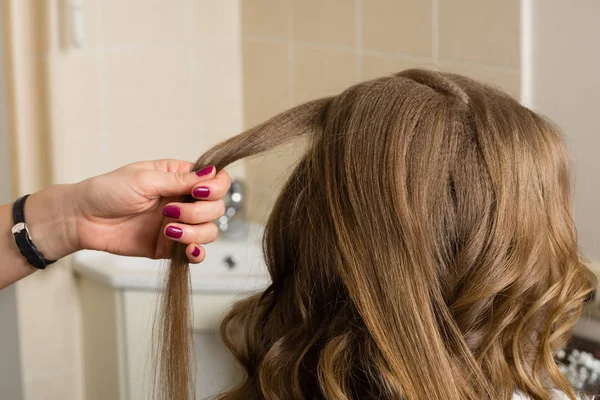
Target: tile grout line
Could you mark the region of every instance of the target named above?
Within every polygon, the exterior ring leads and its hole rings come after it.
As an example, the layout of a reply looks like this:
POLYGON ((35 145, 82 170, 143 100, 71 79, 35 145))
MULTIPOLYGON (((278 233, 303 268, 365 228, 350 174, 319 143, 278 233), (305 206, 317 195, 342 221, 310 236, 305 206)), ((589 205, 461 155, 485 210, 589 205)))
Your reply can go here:
POLYGON ((188 0, 187 3, 188 12, 186 13, 185 22, 186 28, 185 28, 187 36, 185 40, 185 44, 184 48, 188 57, 188 72, 190 75, 190 81, 198 74, 195 74, 195 64, 193 60, 195 60, 196 52, 196 47, 190 45, 193 34, 193 23, 192 14, 194 10, 192 0, 188 0))
POLYGON ((478 62, 461 60, 460 59, 446 58, 441 58, 440 60, 452 63, 463 66, 478 67, 486 70, 493 71, 512 73, 519 73, 520 69, 517 67, 512 67, 501 65, 497 65, 478 62))
POLYGON ((362 3, 362 0, 355 0, 355 45, 356 49, 355 54, 355 60, 356 64, 355 69, 355 79, 358 83, 362 78, 362 70, 363 48, 363 43, 362 39, 363 35, 362 3))
POLYGON ((439 0, 432 0, 432 60, 433 64, 438 65, 439 63, 439 0))
MULTIPOLYGON (((394 59, 399 59, 424 63, 432 62, 431 57, 424 57, 406 53, 391 53, 361 48, 361 55, 369 55, 394 59)), ((449 58, 438 58, 438 61, 445 61, 467 66, 479 67, 484 69, 514 73, 519 73, 519 67, 512 67, 504 65, 496 65, 479 62, 449 58)), ((303 46, 308 48, 325 50, 343 53, 355 53, 355 49, 351 47, 318 43, 306 41, 292 41, 296 45, 303 46)), ((268 36, 260 36, 254 35, 244 37, 244 41, 284 44, 289 41, 277 38, 268 36)))
MULTIPOLYGON (((106 72, 105 53, 100 51, 98 53, 97 79, 99 87, 98 89, 99 117, 100 125, 99 130, 99 134, 102 138, 104 143, 102 149, 104 156, 108 161, 109 165, 112 163, 110 148, 109 137, 107 125, 106 98, 106 72)), ((97 47, 102 37, 102 8, 98 1, 96 1, 96 8, 97 10, 95 20, 96 45, 97 47)))
MULTIPOLYGON (((239 132, 245 131, 245 117, 246 119, 245 110, 246 100, 244 96, 244 67, 243 34, 243 9, 242 0, 236 0, 237 15, 236 38, 238 49, 239 62, 238 75, 239 80, 238 85, 239 107, 240 107, 239 132)), ((243 180, 246 178, 246 161, 243 159, 241 168, 244 172, 243 180)))
POLYGON ((288 83, 287 81, 288 89, 288 106, 291 107, 295 105, 294 80, 294 61, 295 57, 294 52, 293 29, 293 0, 288 0, 287 2, 288 16, 287 14, 288 24, 287 34, 288 58, 288 83))
POLYGON ((362 55, 370 55, 385 58, 412 61, 423 63, 430 62, 431 60, 430 58, 426 58, 419 56, 415 56, 411 54, 403 53, 388 53, 379 51, 365 50, 363 48, 362 55))
POLYGON ((520 73, 520 100, 523 105, 527 107, 533 107, 533 18, 533 7, 532 0, 522 0, 520 12, 520 27, 521 31, 520 46, 520 66, 518 69, 520 73))
MULTIPOLYGON (((149 50, 160 50, 176 48, 177 49, 186 49, 190 46, 187 44, 175 43, 164 43, 166 44, 151 45, 153 44, 141 45, 132 45, 116 46, 104 47, 96 46, 96 48, 89 50, 85 50, 86 52, 93 53, 102 53, 106 54, 113 53, 118 53, 149 50)), ((212 41, 211 43, 218 43, 222 41, 234 41, 238 38, 233 37, 229 38, 212 37, 207 39, 212 41)), ((45 54, 49 55, 52 54, 48 52, 45 54)))
MULTIPOLYGON (((186 2, 187 8, 187 12, 185 18, 186 32, 185 45, 182 47, 187 57, 187 64, 188 80, 198 91, 201 86, 201 82, 200 73, 201 69, 197 61, 199 53, 197 45, 192 45, 194 36, 194 23, 193 14, 195 10, 193 0, 189 0, 186 2)), ((193 109, 200 110, 202 107, 202 103, 197 96, 193 96, 191 102, 193 109)), ((204 130, 204 127, 198 127, 198 130, 204 130)))

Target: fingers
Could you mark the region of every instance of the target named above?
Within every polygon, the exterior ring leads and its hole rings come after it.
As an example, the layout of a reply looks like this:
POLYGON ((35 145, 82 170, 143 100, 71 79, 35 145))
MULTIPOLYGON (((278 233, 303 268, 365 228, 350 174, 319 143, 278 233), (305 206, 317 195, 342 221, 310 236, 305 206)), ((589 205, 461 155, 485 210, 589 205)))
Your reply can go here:
POLYGON ((194 264, 202 262, 205 258, 206 254, 205 250, 200 246, 195 244, 189 244, 186 249, 186 254, 190 263, 194 263, 194 264))
POLYGON ((217 200, 213 201, 200 201, 192 203, 179 203, 175 202, 167 204, 163 209, 163 216, 174 219, 182 223, 192 225, 201 224, 207 222, 213 221, 221 217, 225 211, 225 206, 223 200, 217 200))
POLYGON ((178 196, 189 194, 192 189, 202 183, 207 182, 215 178, 216 170, 213 164, 194 172, 168 172, 152 170, 142 170, 140 173, 140 178, 139 186, 150 192, 149 194, 165 197, 178 196))
POLYGON ((207 180, 199 184, 195 185, 191 192, 194 198, 202 200, 214 200, 221 199, 229 189, 231 183, 231 179, 229 175, 225 170, 220 170, 213 179, 207 180))
POLYGON ((171 223, 165 226, 163 233, 167 238, 181 243, 190 244, 205 244, 213 242, 218 237, 218 229, 215 224, 209 222, 197 225, 187 225, 179 223, 171 223))
MULTIPOLYGON (((187 244, 186 255, 191 263, 198 263, 204 260, 206 251, 198 244, 207 244, 217 239, 218 229, 211 221, 216 220, 225 213, 225 205, 221 199, 228 191, 231 183, 231 179, 228 173, 224 170, 216 172, 214 166, 209 166, 193 174, 193 183, 187 193, 191 193, 193 197, 202 201, 191 203, 183 203, 175 202, 167 204, 163 209, 163 216, 177 220, 165 226, 163 233, 168 239, 187 244)), ((190 174, 175 174, 177 179, 186 180, 190 174)), ((160 194, 164 197, 169 194, 160 194)))

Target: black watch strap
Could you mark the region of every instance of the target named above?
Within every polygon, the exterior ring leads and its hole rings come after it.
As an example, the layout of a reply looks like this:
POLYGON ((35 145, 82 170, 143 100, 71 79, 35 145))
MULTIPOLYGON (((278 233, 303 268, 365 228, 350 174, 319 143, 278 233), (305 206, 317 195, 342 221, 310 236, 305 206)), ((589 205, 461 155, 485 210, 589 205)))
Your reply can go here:
POLYGON ((33 242, 30 236, 25 220, 24 206, 29 195, 25 195, 14 202, 13 209, 13 221, 14 225, 12 231, 15 242, 21 253, 27 260, 29 264, 39 269, 44 269, 46 266, 56 262, 45 259, 33 242))

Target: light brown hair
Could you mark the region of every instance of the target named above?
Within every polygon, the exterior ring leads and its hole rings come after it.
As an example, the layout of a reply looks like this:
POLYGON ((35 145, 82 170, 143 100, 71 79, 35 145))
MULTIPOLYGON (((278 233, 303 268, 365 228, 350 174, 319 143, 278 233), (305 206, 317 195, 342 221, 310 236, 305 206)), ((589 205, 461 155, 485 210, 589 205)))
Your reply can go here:
MULTIPOLYGON (((564 343, 596 281, 579 256, 572 217, 569 159, 561 136, 553 125, 502 92, 462 76, 423 70, 411 70, 355 85, 337 96, 303 104, 216 146, 198 159, 195 169, 214 163, 219 169, 237 160, 267 151, 301 136, 310 142, 277 200, 266 226, 263 248, 272 284, 263 292, 236 303, 222 323, 222 339, 247 373, 240 385, 219 397, 225 399, 510 399, 516 389, 535 399, 548 399, 554 387, 573 398, 574 394, 556 366, 553 355, 564 343)), ((189 271, 183 245, 175 248, 164 298, 159 360, 162 398, 182 400, 192 395, 189 347, 189 271)))

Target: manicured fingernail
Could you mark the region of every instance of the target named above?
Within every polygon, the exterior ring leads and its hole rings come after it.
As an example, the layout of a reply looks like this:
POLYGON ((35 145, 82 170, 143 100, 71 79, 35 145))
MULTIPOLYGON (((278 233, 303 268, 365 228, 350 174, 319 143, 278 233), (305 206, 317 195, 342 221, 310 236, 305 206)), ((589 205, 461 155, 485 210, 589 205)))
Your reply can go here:
POLYGON ((204 186, 200 186, 195 188, 194 188, 192 192, 193 197, 198 198, 205 198, 209 196, 210 194, 210 190, 208 187, 204 186))
POLYGON ((215 167, 213 166, 215 165, 211 165, 201 169, 196 172, 196 175, 200 177, 208 175, 212 172, 215 167))
POLYGON ((166 236, 171 237, 169 238, 179 239, 181 238, 183 234, 183 230, 180 228, 173 226, 168 226, 166 230, 166 236))
POLYGON ((192 253, 192 256, 197 257, 200 255, 200 251, 199 247, 195 246, 197 247, 194 247, 194 249, 192 253))
POLYGON ((176 219, 180 217, 181 211, 179 207, 170 205, 168 205, 164 207, 162 212, 163 216, 170 218, 176 219))

